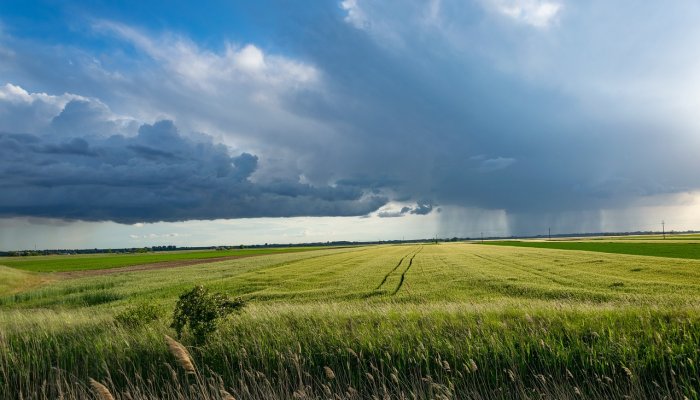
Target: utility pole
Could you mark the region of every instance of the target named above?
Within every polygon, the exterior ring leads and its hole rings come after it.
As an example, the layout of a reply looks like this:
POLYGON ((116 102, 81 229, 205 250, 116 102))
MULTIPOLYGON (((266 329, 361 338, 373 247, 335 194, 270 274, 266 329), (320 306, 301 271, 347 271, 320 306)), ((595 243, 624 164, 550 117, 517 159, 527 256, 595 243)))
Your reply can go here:
POLYGON ((551 240, 551 227, 549 227, 548 230, 548 240, 551 240))
POLYGON ((662 220, 662 231, 663 239, 665 239, 665 222, 666 221, 662 220))

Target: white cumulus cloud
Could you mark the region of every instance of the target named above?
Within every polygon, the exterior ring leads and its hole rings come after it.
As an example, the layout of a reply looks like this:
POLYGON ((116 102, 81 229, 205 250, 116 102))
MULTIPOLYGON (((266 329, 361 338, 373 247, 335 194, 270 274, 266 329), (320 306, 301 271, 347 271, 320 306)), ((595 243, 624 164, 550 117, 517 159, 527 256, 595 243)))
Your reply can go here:
POLYGON ((359 5, 357 0, 344 0, 340 3, 340 7, 347 12, 345 19, 345 21, 360 29, 367 27, 368 23, 367 17, 365 13, 359 5))
POLYGON ((546 28, 552 24, 563 8, 562 4, 554 1, 542 0, 491 0, 492 6, 496 11, 505 16, 522 23, 538 28, 546 28))

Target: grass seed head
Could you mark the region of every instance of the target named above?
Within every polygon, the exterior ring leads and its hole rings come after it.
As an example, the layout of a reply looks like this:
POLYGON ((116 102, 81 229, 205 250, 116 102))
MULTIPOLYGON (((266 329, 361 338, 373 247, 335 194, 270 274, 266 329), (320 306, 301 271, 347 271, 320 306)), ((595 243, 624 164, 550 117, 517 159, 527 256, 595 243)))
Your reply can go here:
POLYGON ((478 369, 477 365, 473 359, 470 359, 468 364, 470 372, 475 373, 478 369))
POLYGON ((328 385, 324 384, 322 384, 322 387, 325 395, 329 397, 333 396, 332 395, 332 393, 331 389, 328 385))
POLYGON ((347 348, 347 350, 350 354, 356 358, 360 359, 359 358, 359 357, 357 353, 352 349, 351 348, 347 348))
POLYGON ((220 390, 220 394, 222 398, 222 400, 236 400, 236 398, 227 391, 225 389, 221 388, 220 390))
POLYGON ((114 398, 106 386, 95 380, 89 377, 89 382, 96 396, 101 400, 115 400, 114 398))
POLYGON ((442 367, 445 371, 450 372, 451 372, 451 369, 449 364, 447 360, 443 360, 442 363, 442 367))
POLYGON ((507 374, 511 382, 515 382, 515 376, 514 372, 510 369, 507 369, 507 374))
POLYGON ((188 373, 194 374, 196 371, 194 364, 189 353, 185 347, 181 344, 172 338, 167 335, 165 335, 166 342, 171 353, 176 359, 181 367, 188 373))
POLYGON ((631 370, 627 367, 623 365, 622 368, 629 379, 632 379, 634 375, 633 374, 631 370))
POLYGON ((391 373, 390 376, 390 377, 394 384, 398 385, 399 384, 399 380, 397 375, 395 373, 391 373))

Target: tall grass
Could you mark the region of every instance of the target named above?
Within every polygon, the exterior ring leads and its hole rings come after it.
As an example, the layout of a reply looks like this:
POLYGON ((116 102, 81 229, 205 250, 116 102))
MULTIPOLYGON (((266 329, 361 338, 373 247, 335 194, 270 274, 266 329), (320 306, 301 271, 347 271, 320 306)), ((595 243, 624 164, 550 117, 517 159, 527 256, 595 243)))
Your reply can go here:
POLYGON ((94 390, 90 378, 106 386, 114 398, 223 398, 222 392, 240 398, 412 398, 574 398, 579 393, 588 398, 698 398, 698 373, 696 366, 700 359, 700 319, 694 310, 606 310, 563 304, 555 308, 529 307, 525 309, 475 309, 458 304, 402 306, 393 305, 360 307, 355 304, 252 306, 242 314, 227 319, 221 329, 205 346, 183 348, 163 337, 168 333, 167 318, 139 328, 122 327, 108 318, 98 321, 86 314, 14 313, 4 314, 1 327, 14 326, 0 331, 0 392, 7 398, 89 398, 94 390))

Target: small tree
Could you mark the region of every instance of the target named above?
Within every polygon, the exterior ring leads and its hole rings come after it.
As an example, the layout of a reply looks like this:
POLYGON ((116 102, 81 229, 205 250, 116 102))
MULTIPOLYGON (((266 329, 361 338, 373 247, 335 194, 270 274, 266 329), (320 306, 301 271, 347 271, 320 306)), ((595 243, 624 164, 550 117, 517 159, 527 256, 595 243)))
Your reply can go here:
POLYGON ((188 326, 190 332, 197 343, 204 343, 209 335, 216 330, 218 321, 232 312, 243 307, 245 303, 241 298, 231 299, 226 295, 219 293, 211 293, 200 285, 195 287, 191 290, 181 294, 175 308, 171 327, 175 329, 179 340, 181 338, 184 328, 188 326))

